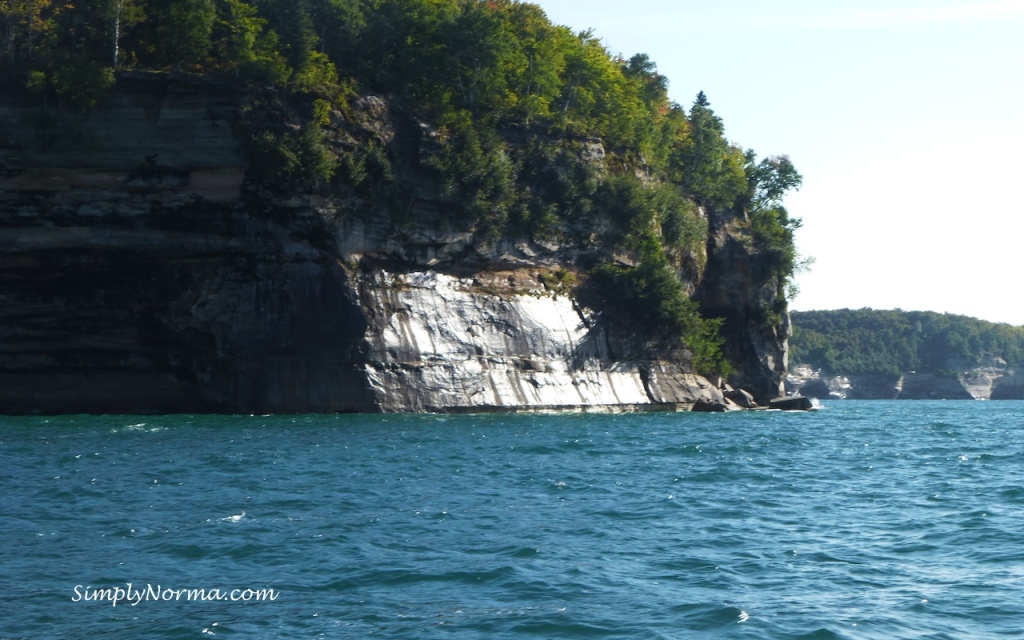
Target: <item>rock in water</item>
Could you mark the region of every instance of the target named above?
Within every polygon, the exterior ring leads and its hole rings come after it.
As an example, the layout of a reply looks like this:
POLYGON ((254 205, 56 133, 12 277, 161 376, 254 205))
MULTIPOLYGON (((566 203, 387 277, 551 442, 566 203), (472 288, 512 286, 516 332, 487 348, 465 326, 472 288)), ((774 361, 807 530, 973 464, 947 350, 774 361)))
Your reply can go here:
POLYGON ((737 405, 742 408, 751 409, 757 407, 757 403, 752 394, 742 389, 734 389, 725 392, 725 397, 737 405))
POLYGON ((769 408, 787 411, 809 410, 814 407, 810 399, 804 396, 791 396, 789 397, 782 397, 774 399, 769 402, 769 408))
POLYGON ((725 412, 729 410, 725 403, 705 400, 703 399, 699 399, 692 405, 691 410, 693 412, 725 412))

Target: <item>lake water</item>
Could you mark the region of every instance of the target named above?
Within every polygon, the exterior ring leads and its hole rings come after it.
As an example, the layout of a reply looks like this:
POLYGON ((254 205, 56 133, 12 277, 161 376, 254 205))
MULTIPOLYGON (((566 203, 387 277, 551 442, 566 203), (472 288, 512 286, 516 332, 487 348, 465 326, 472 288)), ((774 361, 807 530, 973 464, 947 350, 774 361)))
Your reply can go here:
POLYGON ((0 419, 0 639, 14 638, 779 638, 1022 638, 1024 629, 1024 402, 835 402, 811 413, 758 412, 726 414, 404 416, 81 416, 0 419), (270 588, 276 599, 259 599, 270 588))

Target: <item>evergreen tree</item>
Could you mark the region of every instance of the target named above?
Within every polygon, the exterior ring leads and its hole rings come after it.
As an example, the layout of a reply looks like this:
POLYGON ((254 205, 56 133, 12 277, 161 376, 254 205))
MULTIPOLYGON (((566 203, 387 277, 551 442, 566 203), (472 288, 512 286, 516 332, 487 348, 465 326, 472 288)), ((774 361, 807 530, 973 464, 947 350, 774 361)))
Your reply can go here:
POLYGON ((690 111, 688 136, 672 154, 672 173, 686 192, 703 204, 718 208, 731 208, 748 187, 744 167, 744 155, 736 148, 731 146, 725 138, 722 121, 712 110, 705 94, 701 90, 690 111))
POLYGON ((158 65, 172 67, 176 69, 201 68, 207 61, 212 45, 212 36, 217 13, 213 0, 150 0, 147 12, 152 22, 153 37, 160 47, 151 47, 149 52, 152 60, 158 65))

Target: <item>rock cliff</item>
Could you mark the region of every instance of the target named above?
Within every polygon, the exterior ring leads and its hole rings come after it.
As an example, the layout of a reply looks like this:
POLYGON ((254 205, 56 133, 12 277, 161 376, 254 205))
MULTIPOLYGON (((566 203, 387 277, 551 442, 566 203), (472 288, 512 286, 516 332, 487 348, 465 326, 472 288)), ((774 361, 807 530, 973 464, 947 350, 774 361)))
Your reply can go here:
POLYGON ((731 380, 735 386, 748 390, 762 401, 784 395, 784 381, 788 372, 788 339, 790 334, 789 315, 783 311, 774 315, 769 311, 777 307, 780 296, 779 283, 773 279, 764 277, 767 268, 764 255, 751 248, 733 228, 744 221, 736 214, 712 213, 709 227, 708 262, 698 293, 702 309, 708 315, 724 319, 723 332, 726 342, 726 352, 737 369, 731 380))
POLYGON ((845 376, 839 375, 825 375, 806 365, 795 365, 786 380, 785 387, 788 392, 824 399, 848 399, 961 400, 987 400, 1024 399, 1024 384, 1015 370, 1002 364, 991 363, 984 366, 961 371, 955 374, 945 375, 914 371, 899 375, 866 374, 845 376))
POLYGON ((512 410, 522 408, 565 409, 674 409, 690 406, 696 399, 721 403, 723 397, 706 380, 689 372, 682 362, 657 358, 625 336, 616 336, 593 322, 588 313, 569 297, 550 294, 526 269, 461 278, 434 271, 392 272, 377 267, 360 273, 355 280, 361 306, 368 319, 365 370, 378 406, 415 410, 512 410), (507 293, 495 293, 502 287, 514 289, 507 293))
MULTIPOLYGON (((314 195, 274 197, 246 178, 247 159, 240 144, 241 100, 209 85, 175 77, 123 78, 111 104, 86 117, 44 110, 13 94, 0 103, 0 413, 114 412, 255 412, 689 409, 696 401, 725 404, 721 390, 694 372, 687 352, 606 325, 576 299, 564 279, 586 258, 577 248, 490 238, 443 222, 437 201, 412 172, 396 177, 416 193, 413 209, 400 215, 360 210, 357 201, 314 195)), ((760 310, 773 293, 752 275, 758 256, 719 226, 708 243, 708 262, 699 287, 702 306, 725 319, 729 353, 737 367, 736 382, 764 400, 777 394, 786 371, 786 321, 766 324, 760 310)), ((430 129, 411 118, 399 123, 385 100, 369 98, 358 101, 333 139, 347 145, 368 139, 408 156, 429 145, 430 129)))

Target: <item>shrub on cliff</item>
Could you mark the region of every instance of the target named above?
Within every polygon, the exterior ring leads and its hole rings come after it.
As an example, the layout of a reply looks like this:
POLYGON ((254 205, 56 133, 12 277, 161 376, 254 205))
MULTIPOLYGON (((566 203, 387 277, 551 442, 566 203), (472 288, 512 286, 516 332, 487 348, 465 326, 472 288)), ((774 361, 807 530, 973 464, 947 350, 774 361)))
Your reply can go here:
POLYGON ((650 233, 631 242, 637 264, 631 265, 606 261, 592 269, 589 289, 591 300, 597 308, 603 309, 607 319, 650 339, 678 341, 690 351, 697 371, 707 374, 717 373, 729 374, 730 368, 722 353, 723 342, 719 332, 721 321, 701 318, 697 304, 689 297, 670 266, 660 242, 650 233))
POLYGON ((480 224, 487 236, 497 237, 504 231, 510 208, 515 197, 517 168, 510 155, 506 145, 492 128, 478 126, 466 110, 452 113, 442 126, 440 136, 442 152, 429 158, 425 164, 437 172, 441 185, 441 194, 452 201, 458 216, 465 222, 480 224))
POLYGON ((52 93, 56 101, 56 106, 76 112, 89 112, 104 101, 115 82, 113 70, 84 56, 67 53, 59 53, 48 59, 39 68, 29 71, 26 78, 26 87, 33 93, 42 95, 46 104, 46 96, 52 93))
POLYGON ((325 190, 337 168, 338 162, 325 145, 318 126, 311 124, 298 132, 290 131, 276 134, 269 131, 263 131, 250 141, 248 152, 251 174, 257 184, 278 191, 300 191, 313 192, 325 190))

